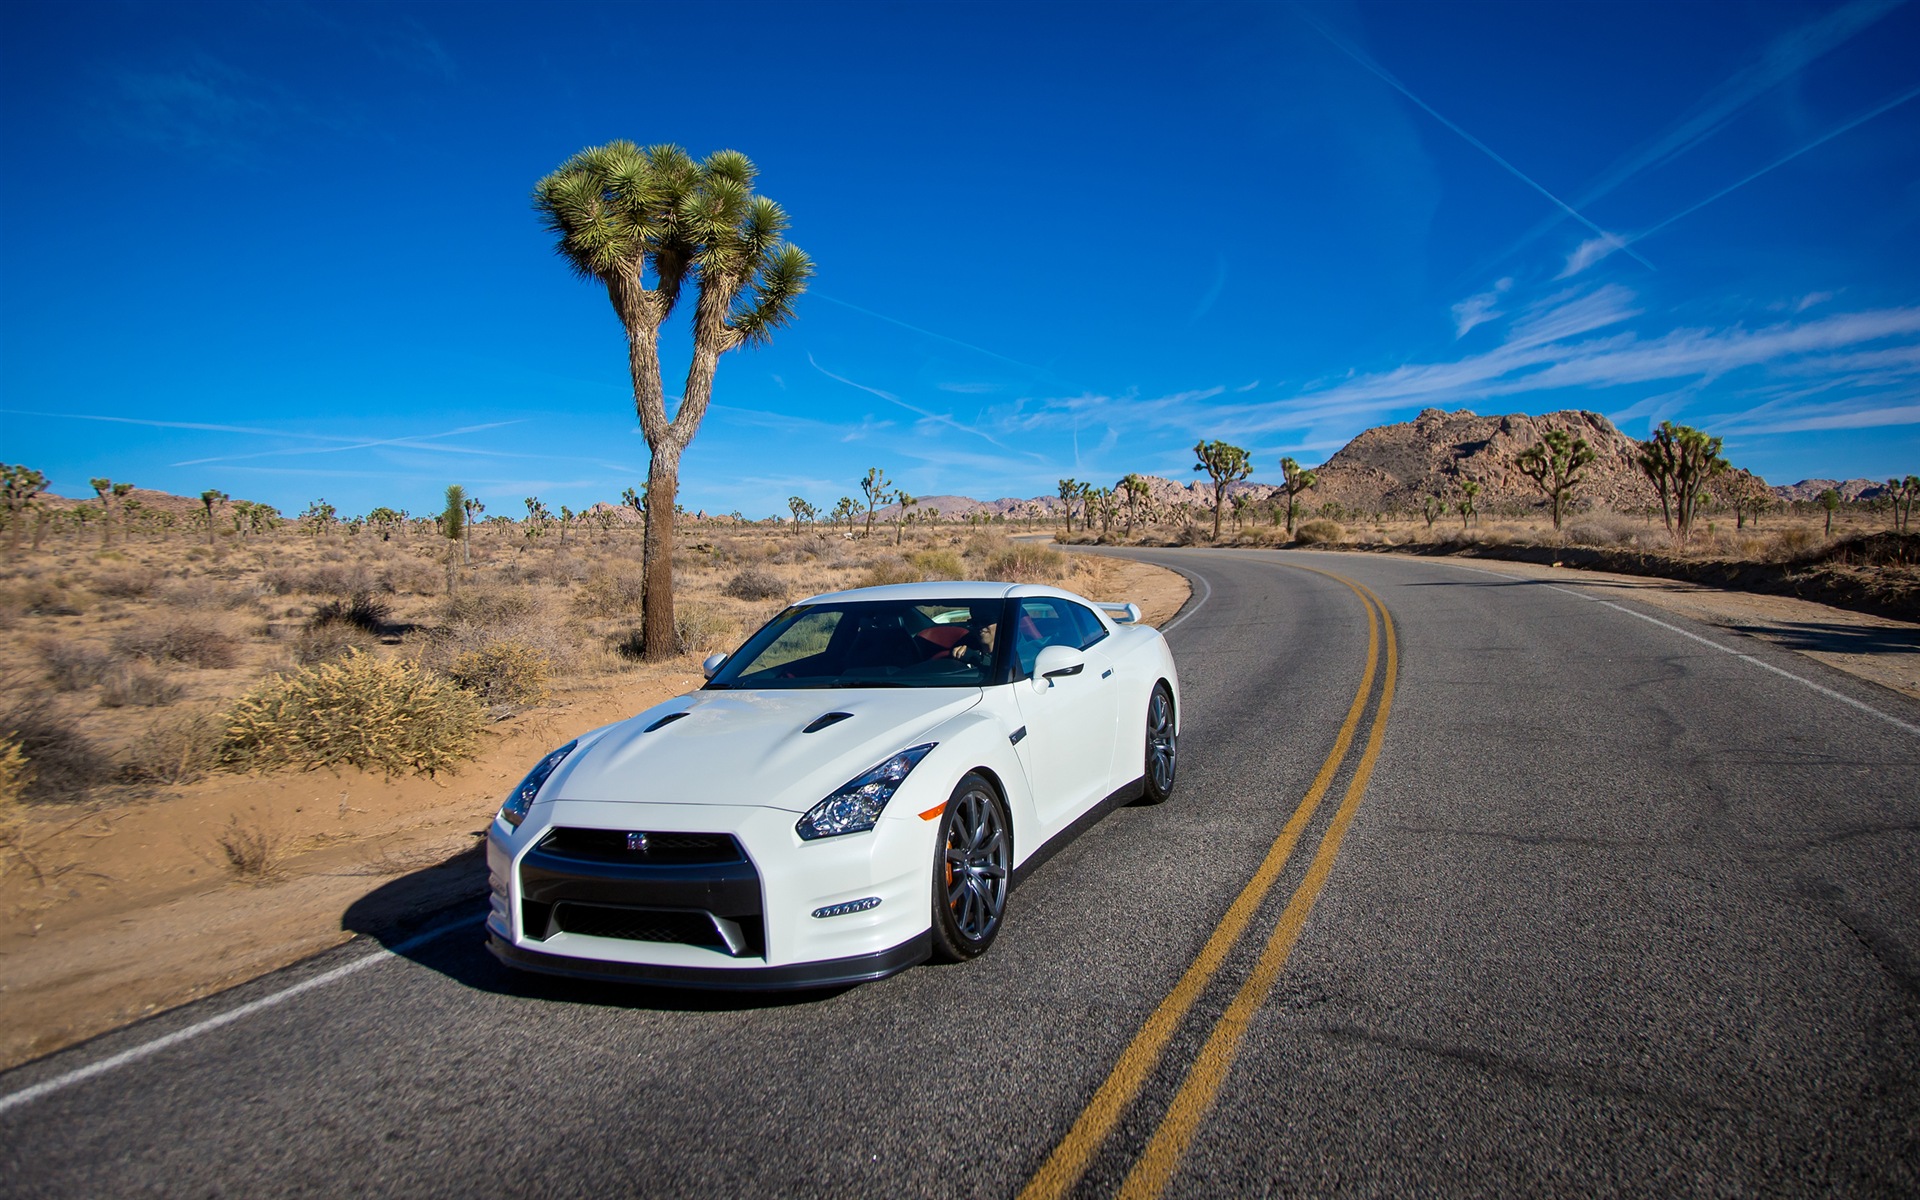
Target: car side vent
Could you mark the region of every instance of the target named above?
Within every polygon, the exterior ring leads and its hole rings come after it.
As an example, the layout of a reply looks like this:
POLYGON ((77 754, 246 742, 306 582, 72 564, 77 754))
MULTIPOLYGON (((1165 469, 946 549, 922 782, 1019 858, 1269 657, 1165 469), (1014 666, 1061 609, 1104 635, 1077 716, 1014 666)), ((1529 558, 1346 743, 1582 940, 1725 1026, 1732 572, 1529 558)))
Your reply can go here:
POLYGON ((818 717, 803 729, 803 733, 811 733, 819 731, 850 718, 853 714, 845 712, 829 712, 818 717))
POLYGON ((652 732, 689 715, 685 710, 668 714, 645 728, 644 732, 652 732))

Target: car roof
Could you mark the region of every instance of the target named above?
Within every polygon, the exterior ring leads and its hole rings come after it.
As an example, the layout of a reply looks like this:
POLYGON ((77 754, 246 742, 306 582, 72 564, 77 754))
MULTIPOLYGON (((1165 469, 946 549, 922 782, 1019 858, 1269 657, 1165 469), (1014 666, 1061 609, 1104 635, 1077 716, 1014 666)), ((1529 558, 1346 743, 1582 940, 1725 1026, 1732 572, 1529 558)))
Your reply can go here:
POLYGON ((1092 603, 1070 592, 1050 586, 1002 581, 937 581, 931 582, 882 585, 816 595, 795 603, 804 604, 839 602, 901 600, 908 601, 971 601, 1030 595, 1064 596, 1092 608, 1092 603))

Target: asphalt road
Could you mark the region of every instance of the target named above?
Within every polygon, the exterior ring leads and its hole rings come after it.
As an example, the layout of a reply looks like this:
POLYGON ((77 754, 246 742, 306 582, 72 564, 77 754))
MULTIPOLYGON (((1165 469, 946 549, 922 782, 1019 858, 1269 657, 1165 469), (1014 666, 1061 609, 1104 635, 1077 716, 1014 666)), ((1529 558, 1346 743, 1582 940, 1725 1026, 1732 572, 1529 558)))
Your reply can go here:
POLYGON ((1120 809, 1021 887, 993 953, 965 967, 926 967, 852 990, 762 1003, 549 982, 506 972, 480 949, 476 906, 444 914, 454 929, 389 955, 364 942, 0 1076, 0 1194, 12 1196, 374 1194, 416 1195, 1225 1196, 1360 1194, 1908 1194, 1920 1193, 1920 704, 1737 635, 1581 596, 1579 585, 1513 580, 1442 562, 1353 555, 1187 551, 1143 553, 1203 578, 1205 599, 1170 630, 1186 693, 1180 791, 1166 806, 1120 809), (1358 694, 1357 721, 1297 844, 1211 973, 1192 968, 1327 763, 1358 694), (1131 1065, 1139 1080, 1103 1125, 1084 1114, 1131 1065), (1369 607, 1345 582, 1298 567, 1335 572, 1377 594, 1392 622, 1376 626, 1369 674, 1369 607))

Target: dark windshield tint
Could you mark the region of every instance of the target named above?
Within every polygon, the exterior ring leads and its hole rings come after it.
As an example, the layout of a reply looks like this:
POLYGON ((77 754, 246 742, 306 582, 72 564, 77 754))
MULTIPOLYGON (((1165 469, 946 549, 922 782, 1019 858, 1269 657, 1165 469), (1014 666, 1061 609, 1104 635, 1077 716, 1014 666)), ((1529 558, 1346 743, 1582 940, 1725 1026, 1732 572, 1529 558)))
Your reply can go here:
POLYGON ((747 689, 983 686, 994 679, 997 632, 1004 603, 998 599, 978 601, 874 601, 818 604, 788 609, 762 628, 723 664, 707 687, 747 689))

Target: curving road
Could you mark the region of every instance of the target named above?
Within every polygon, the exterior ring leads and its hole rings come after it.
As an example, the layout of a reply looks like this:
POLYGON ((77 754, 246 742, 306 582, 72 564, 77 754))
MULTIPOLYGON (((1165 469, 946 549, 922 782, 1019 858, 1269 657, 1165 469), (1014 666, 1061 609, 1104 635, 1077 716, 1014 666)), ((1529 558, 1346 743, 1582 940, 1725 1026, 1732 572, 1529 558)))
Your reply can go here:
POLYGON ((1142 551, 1197 578, 1196 600, 1169 629, 1186 690, 1181 791, 1165 807, 1121 809, 1055 858, 1016 894, 1009 926, 988 958, 831 994, 762 1004, 547 982, 508 974, 479 948, 476 904, 381 950, 368 940, 0 1076, 0 1195, 21 1196, 336 1194, 986 1196, 1393 1194, 1914 1194, 1920 1191, 1920 704, 1737 635, 1584 595, 1578 581, 1540 584, 1437 561, 1326 554, 1142 551))

